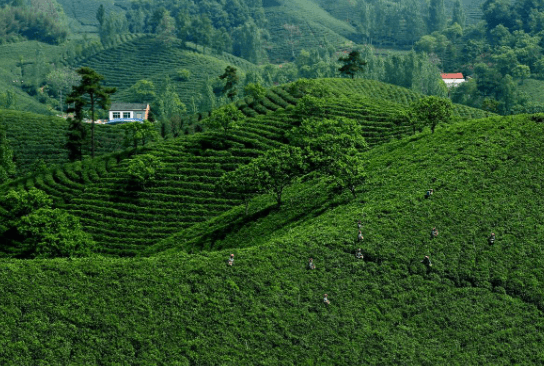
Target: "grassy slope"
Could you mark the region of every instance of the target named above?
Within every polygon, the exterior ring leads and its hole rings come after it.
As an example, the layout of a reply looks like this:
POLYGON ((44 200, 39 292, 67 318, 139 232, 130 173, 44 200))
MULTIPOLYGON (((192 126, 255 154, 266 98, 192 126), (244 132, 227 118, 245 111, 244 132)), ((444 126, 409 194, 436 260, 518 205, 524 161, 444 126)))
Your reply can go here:
MULTIPOLYGON (((219 133, 210 133, 172 140, 156 146, 147 147, 143 150, 158 157, 164 164, 157 179, 147 186, 145 190, 127 190, 128 180, 126 157, 130 154, 117 154, 99 159, 96 163, 90 161, 83 164, 68 165, 45 174, 19 180, 10 186, 22 188, 38 187, 57 199, 57 204, 81 218, 84 225, 98 243, 103 253, 118 255, 138 255, 152 245, 158 244, 158 248, 171 247, 176 235, 165 243, 161 242, 182 230, 199 223, 205 222, 239 204, 239 200, 225 199, 217 196, 214 191, 214 183, 224 172, 233 169, 266 150, 285 142, 284 132, 300 121, 291 110, 281 110, 274 113, 270 112, 298 101, 280 87, 269 93, 263 105, 252 107, 240 105, 244 113, 256 115, 248 119, 243 128, 234 132, 228 141, 228 150, 219 143, 222 139, 219 133)), ((367 80, 329 79, 310 82, 314 84, 333 87, 338 96, 328 98, 325 113, 329 116, 339 116, 356 119, 364 126, 366 139, 373 146, 409 133, 410 126, 396 126, 392 119, 398 110, 420 96, 403 88, 367 80)), ((485 115, 482 111, 458 106, 457 115, 485 115)))
MULTIPOLYGON (((14 153, 14 157, 17 168, 18 174, 23 174, 29 172, 36 161, 41 158, 48 165, 63 164, 68 162, 68 151, 65 146, 67 139, 68 124, 64 119, 56 117, 24 112, 8 110, 0 110, 0 123, 7 127, 7 136, 14 153)), ((96 125, 96 140, 97 154, 103 154, 122 149, 124 133, 119 127, 112 126, 96 125)), ((90 147, 84 150, 84 155, 90 155, 90 147)))
POLYGON ((541 146, 544 126, 521 116, 463 122, 376 147, 367 153, 369 178, 364 191, 355 201, 331 191, 320 182, 301 183, 288 190, 284 208, 270 211, 271 200, 261 199, 252 205, 254 212, 270 212, 222 239, 229 251, 166 255, 156 258, 121 260, 100 258, 42 261, 2 261, 0 268, 0 307, 5 325, 0 329, 0 361, 21 364, 112 364, 227 365, 250 364, 274 365, 423 364, 538 364, 544 361, 540 345, 544 339, 541 251, 543 211, 541 146), (353 256, 357 219, 363 221, 365 261, 356 261, 353 256), (420 260, 427 253, 434 260, 433 270, 427 274, 420 260), (308 257, 316 258, 317 271, 308 273, 303 267, 308 257), (488 247, 485 238, 492 229, 498 236, 494 247, 488 247), (224 261, 230 252, 236 253, 235 267, 227 268, 224 261), (427 237, 432 226, 439 228, 440 236, 432 242, 427 237), (236 249, 241 240, 254 240, 258 246, 236 249), (431 200, 423 199, 424 190, 432 186, 436 192, 431 200), (332 303, 330 307, 322 305, 322 294, 327 292, 332 303), (293 218, 288 225, 277 226, 284 215, 293 218))
POLYGON ((144 36, 128 42, 123 43, 113 48, 99 52, 83 60, 77 60, 77 66, 88 66, 105 76, 104 84, 117 87, 119 91, 113 96, 117 101, 126 99, 125 91, 139 80, 146 79, 154 81, 157 88, 167 75, 172 81, 185 105, 190 106, 192 96, 199 92, 203 92, 204 86, 208 78, 213 79, 222 74, 226 66, 231 65, 237 67, 240 75, 257 67, 242 59, 229 55, 206 55, 190 50, 182 49, 175 46, 167 47, 160 44, 154 37, 144 36), (189 80, 185 82, 176 81, 176 71, 183 68, 192 72, 189 80))

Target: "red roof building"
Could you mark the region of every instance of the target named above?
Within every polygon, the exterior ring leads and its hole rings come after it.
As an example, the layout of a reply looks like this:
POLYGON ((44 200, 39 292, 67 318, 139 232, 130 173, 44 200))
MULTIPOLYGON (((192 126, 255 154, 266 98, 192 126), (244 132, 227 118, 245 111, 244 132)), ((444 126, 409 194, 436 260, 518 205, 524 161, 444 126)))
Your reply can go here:
POLYGON ((466 81, 462 73, 442 73, 441 75, 442 79, 446 84, 448 87, 452 87, 457 86, 462 83, 466 81))

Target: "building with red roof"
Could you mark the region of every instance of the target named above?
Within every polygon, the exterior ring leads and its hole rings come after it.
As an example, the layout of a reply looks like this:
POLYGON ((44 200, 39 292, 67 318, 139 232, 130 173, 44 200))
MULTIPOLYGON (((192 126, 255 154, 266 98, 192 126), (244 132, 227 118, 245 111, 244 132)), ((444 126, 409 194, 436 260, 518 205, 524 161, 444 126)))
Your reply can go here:
POLYGON ((446 84, 448 88, 457 86, 462 83, 466 81, 462 73, 442 73, 441 75, 442 79, 446 84))

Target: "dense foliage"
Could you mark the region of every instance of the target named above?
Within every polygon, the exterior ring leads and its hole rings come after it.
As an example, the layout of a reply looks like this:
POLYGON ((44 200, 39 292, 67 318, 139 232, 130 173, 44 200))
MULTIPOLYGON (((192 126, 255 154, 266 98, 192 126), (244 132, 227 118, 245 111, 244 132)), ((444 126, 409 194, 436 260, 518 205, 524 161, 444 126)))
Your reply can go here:
POLYGON ((64 42, 67 38, 68 34, 68 30, 64 23, 64 15, 61 9, 56 9, 52 3, 48 10, 49 14, 44 13, 46 9, 14 6, 8 6, 0 7, 0 45, 5 43, 26 40, 35 40, 50 44, 59 44, 64 42))

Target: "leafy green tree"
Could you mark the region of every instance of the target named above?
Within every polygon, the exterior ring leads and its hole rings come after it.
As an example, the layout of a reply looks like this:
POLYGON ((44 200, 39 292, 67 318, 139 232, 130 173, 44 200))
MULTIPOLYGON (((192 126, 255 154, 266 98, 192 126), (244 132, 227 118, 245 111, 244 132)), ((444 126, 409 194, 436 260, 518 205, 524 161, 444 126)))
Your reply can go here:
POLYGON ((60 110, 62 113, 64 111, 63 96, 67 93, 72 90, 72 87, 76 85, 80 80, 79 75, 70 68, 59 68, 52 71, 46 76, 47 83, 55 93, 59 96, 59 100, 60 110))
POLYGON ((515 25, 515 18, 511 15, 516 13, 514 13, 511 8, 511 0, 486 0, 484 4, 482 5, 482 9, 484 14, 483 18, 487 23, 488 29, 492 29, 501 24, 510 29, 515 25))
POLYGON ((300 148, 292 146, 282 146, 281 148, 267 151, 264 155, 252 161, 258 171, 259 190, 265 191, 274 196, 278 207, 281 206, 283 190, 302 174, 303 170, 303 156, 300 148))
POLYGON ((237 74, 237 69, 231 66, 227 66, 224 73, 218 78, 227 82, 223 88, 222 93, 232 100, 234 99, 237 94, 237 85, 239 81, 239 77, 237 74))
POLYGON ((91 119, 91 157, 95 158, 95 140, 94 136, 95 122, 95 108, 97 106, 103 109, 108 109, 110 102, 110 95, 116 92, 116 88, 105 87, 100 84, 104 77, 88 67, 82 67, 76 71, 81 77, 80 85, 73 87, 73 92, 68 96, 67 103, 75 103, 74 107, 67 110, 75 112, 75 118, 79 120, 83 120, 83 111, 90 103, 91 119))
POLYGON ((232 104, 230 104, 214 111, 213 111, 212 115, 207 121, 208 126, 214 129, 222 129, 224 134, 224 138, 226 138, 230 130, 238 128, 245 118, 244 114, 239 110, 232 104))
POLYGON ((413 106, 414 114, 423 124, 428 125, 431 129, 433 134, 437 124, 447 122, 453 113, 453 106, 450 100, 445 98, 441 98, 434 96, 429 96, 416 101, 413 106))
POLYGON ((339 58, 339 61, 343 63, 339 70, 341 74, 346 75, 354 79, 355 75, 363 71, 364 67, 367 63, 361 56, 360 52, 353 50, 349 55, 345 57, 339 58))
POLYGON ((157 98, 156 89, 154 83, 149 80, 143 79, 138 81, 129 88, 127 92, 129 100, 132 102, 139 103, 145 102, 152 103, 157 98))
POLYGON ((249 209, 249 203, 252 198, 261 193, 260 189, 259 172, 257 165, 251 162, 249 164, 240 166, 239 168, 234 171, 226 173, 220 178, 215 187, 215 191, 224 196, 228 196, 230 194, 234 194, 239 197, 241 197, 244 203, 246 216, 248 215, 249 209))
POLYGON ((362 127, 354 120, 345 118, 329 119, 308 118, 303 120, 300 126, 294 128, 287 134, 291 144, 299 147, 302 149, 311 169, 318 169, 328 174, 336 161, 340 159, 349 152, 365 150, 368 146, 363 136, 362 127))
POLYGON ((361 156, 358 155, 355 150, 352 149, 341 156, 335 161, 331 167, 331 171, 330 175, 339 188, 346 189, 356 198, 357 191, 357 187, 365 183, 367 176, 364 161, 361 156))
POLYGON ((145 186, 156 178, 159 170, 163 169, 163 165, 159 158, 153 155, 149 154, 145 154, 143 155, 139 155, 132 159, 128 160, 128 169, 127 171, 130 181, 140 187, 145 189, 145 186))
POLYGON ((17 230, 22 239, 20 243, 20 248, 22 248, 25 257, 34 258, 51 258, 77 256, 87 256, 91 254, 95 244, 90 235, 84 232, 78 218, 61 209, 41 208, 21 218, 17 225, 17 230))
POLYGON ((19 191, 11 190, 3 199, 2 206, 8 210, 8 221, 5 229, 1 234, 4 245, 2 250, 12 256, 22 258, 47 258, 89 255, 94 247, 94 243, 89 235, 85 233, 78 219, 62 210, 52 208, 52 200, 46 193, 34 188, 28 191, 19 191))
POLYGON ((525 79, 529 78, 531 74, 529 66, 521 64, 517 64, 513 69, 512 72, 513 76, 521 80, 522 86, 524 83, 525 79))
POLYGON ((144 121, 143 123, 137 122, 122 124, 121 127, 125 132, 124 141, 124 146, 129 147, 137 148, 140 143, 143 146, 150 142, 155 141, 159 138, 158 133, 155 128, 154 124, 148 121, 144 121))
POLYGON ((267 92, 266 88, 259 83, 250 83, 244 87, 244 91, 245 95, 252 97, 254 101, 259 101, 263 99, 266 96, 267 92))
POLYGON ((6 129, 3 123, 0 123, 0 184, 5 182, 15 174, 15 165, 13 161, 13 152, 6 134, 6 129))

